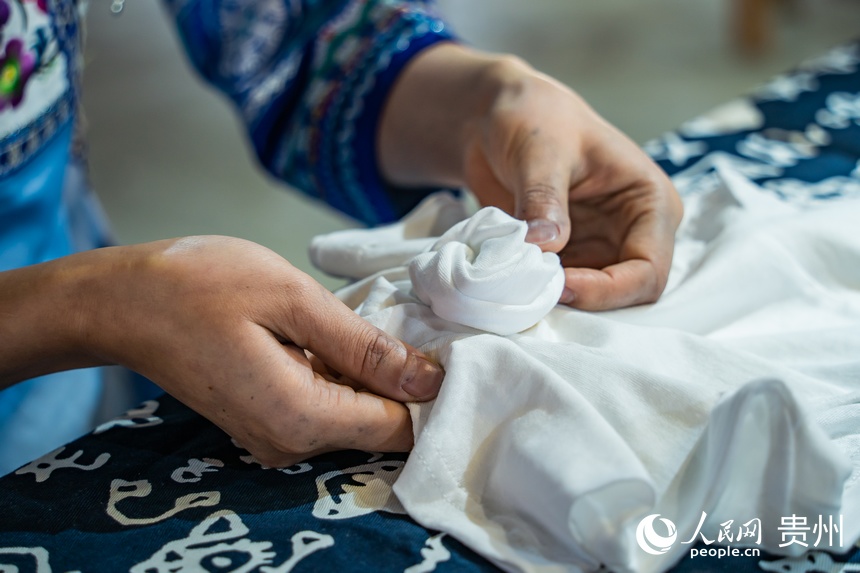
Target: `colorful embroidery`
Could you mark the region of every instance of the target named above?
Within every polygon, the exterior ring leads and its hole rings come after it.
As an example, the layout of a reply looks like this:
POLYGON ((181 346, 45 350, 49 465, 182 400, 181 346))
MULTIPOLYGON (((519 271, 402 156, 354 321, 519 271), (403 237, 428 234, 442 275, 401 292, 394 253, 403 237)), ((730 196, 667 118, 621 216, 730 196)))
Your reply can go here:
POLYGON ((0 58, 0 112, 9 105, 16 107, 20 104, 23 97, 24 87, 35 69, 35 55, 27 51, 20 38, 14 38, 5 43, 5 53, 0 58))
POLYGON ((383 102, 395 77, 412 55, 435 42, 450 39, 445 24, 429 10, 430 2, 397 0, 342 0, 322 3, 310 0, 223 0, 212 2, 196 0, 168 0, 192 61, 201 73, 235 102, 247 124, 253 144, 263 165, 275 176, 347 214, 369 224, 394 220, 405 211, 404 206, 393 200, 376 167, 375 133, 383 102))
POLYGON ((76 1, 69 0, 0 0, 0 177, 20 167, 72 118, 77 99, 78 66, 80 49, 78 29, 79 9, 76 1))

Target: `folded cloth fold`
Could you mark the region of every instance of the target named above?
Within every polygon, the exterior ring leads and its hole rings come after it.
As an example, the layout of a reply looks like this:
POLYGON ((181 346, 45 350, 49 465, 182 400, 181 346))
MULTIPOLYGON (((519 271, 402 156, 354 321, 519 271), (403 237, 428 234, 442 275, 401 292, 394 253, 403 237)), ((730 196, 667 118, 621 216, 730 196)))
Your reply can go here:
POLYGON ((398 223, 370 229, 348 229, 314 237, 309 248, 309 257, 314 266, 331 275, 351 279, 363 279, 375 273, 407 264, 415 256, 429 249, 441 235, 455 224, 468 217, 468 209, 463 201, 446 192, 439 192, 426 198, 398 223))

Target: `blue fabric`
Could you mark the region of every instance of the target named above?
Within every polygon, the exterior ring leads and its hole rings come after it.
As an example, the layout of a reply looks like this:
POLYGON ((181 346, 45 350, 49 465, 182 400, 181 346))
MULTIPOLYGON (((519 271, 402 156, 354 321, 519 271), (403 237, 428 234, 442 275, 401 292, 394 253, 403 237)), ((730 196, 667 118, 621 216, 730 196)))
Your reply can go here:
POLYGON ((410 58, 430 45, 453 38, 446 25, 432 13, 432 2, 420 0, 272 0, 264 3, 253 0, 165 0, 174 13, 177 27, 190 59, 204 79, 231 99, 245 122, 251 142, 264 168, 281 180, 368 225, 394 221, 431 190, 390 190, 379 174, 373 144, 380 113, 393 81, 410 58))
POLYGON ((72 137, 72 127, 69 123, 37 154, 22 168, 0 180, 0 271, 38 263, 69 254, 72 250, 69 238, 68 223, 62 208, 63 185, 72 137))
MULTIPOLYGON (((0 179, 0 259, 0 271, 43 262, 74 252, 67 210, 63 208, 64 186, 72 136, 72 127, 70 123, 57 132, 50 142, 26 164, 10 175, 0 179)), ((21 465, 87 432, 91 427, 101 394, 101 375, 98 368, 50 375, 22 383, 0 392, 0 475, 6 474, 21 465)), ((50 336, 50 325, 46 325, 46 336, 50 336)))
MULTIPOLYGON (((302 548, 315 547, 298 561, 296 571, 398 571, 411 570, 491 571, 496 569, 451 537, 439 537, 373 497, 381 491, 370 478, 397 470, 406 457, 349 451, 330 454, 284 470, 263 468, 212 424, 171 397, 162 397, 0 480, 0 569, 38 570, 147 570, 200 569, 261 571, 284 564, 302 548)), ((401 67, 422 49, 451 37, 444 24, 431 13, 429 2, 396 0, 168 0, 191 59, 204 77, 234 101, 264 166, 275 175, 370 225, 400 215, 425 192, 388 189, 379 175, 374 154, 376 125, 387 94, 401 67)), ((785 199, 828 200, 847 195, 860 178, 860 117, 831 101, 838 94, 860 103, 860 44, 845 47, 842 59, 810 72, 814 80, 795 94, 753 96, 751 101, 763 118, 763 125, 728 133, 692 137, 676 133, 646 146, 664 169, 675 176, 696 176, 708 185, 707 157, 716 152, 742 160, 765 190, 785 199), (681 160, 669 149, 680 144, 691 146, 681 160)), ((52 112, 34 120, 34 129, 12 133, 0 156, 0 270, 32 264, 104 243, 104 232, 95 203, 70 155, 75 92, 69 89, 52 112)), ((85 431, 100 391, 99 372, 85 369, 28 381, 0 394, 0 474, 85 431)), ((76 4, 71 0, 51 0, 53 31, 70 62, 77 62, 76 4)), ((763 558, 685 559, 676 571, 758 571, 763 558)), ((860 562, 860 553, 840 557, 813 551, 799 561, 770 565, 788 570, 811 564, 822 570, 834 562, 860 562)))
POLYGON ((51 451, 92 430, 93 421, 102 393, 102 375, 100 369, 84 369, 53 374, 29 380, 17 385, 8 391, 0 392, 0 401, 6 411, 9 404, 15 409, 0 418, 0 476, 10 472, 35 458, 51 451))
MULTIPOLYGON (((345 498, 366 482, 368 461, 398 469, 406 455, 377 456, 353 450, 319 457, 285 470, 264 469, 217 427, 167 395, 130 415, 125 422, 73 443, 51 461, 31 465, 0 480, 0 564, 32 564, 33 555, 14 553, 10 548, 37 550, 54 571, 237 571, 257 572, 274 571, 296 553, 296 536, 302 532, 330 538, 333 544, 301 558, 294 571, 402 571, 421 562, 426 541, 438 532, 425 529, 402 514, 373 511, 374 495, 350 502, 345 498), (206 472, 192 472, 193 460, 212 464, 206 472), (175 507, 182 508, 174 519, 157 518, 175 507), (196 508, 176 501, 186 496, 197 501, 196 508), (353 515, 338 515, 338 508, 349 507, 353 515), (314 510, 318 500, 327 501, 325 510, 314 510), (123 524, 127 518, 144 522, 123 524), (136 493, 124 498, 121 492, 136 493)), ((497 569, 447 535, 441 543, 452 555, 443 563, 446 570, 462 572, 489 572, 497 569)))
POLYGON ((688 136, 673 131, 671 141, 666 137, 647 143, 645 148, 668 174, 683 176, 698 167, 703 159, 716 153, 722 153, 739 158, 746 164, 747 176, 779 197, 788 200, 801 198, 788 196, 785 190, 792 187, 809 200, 841 197, 845 192, 829 192, 830 185, 815 186, 830 180, 835 187, 840 181, 839 177, 849 178, 842 187, 850 190, 860 178, 860 118, 857 111, 860 107, 860 81, 856 63, 860 58, 860 43, 854 42, 834 50, 832 59, 852 62, 839 67, 824 60, 812 69, 801 68, 779 77, 780 85, 789 85, 788 89, 778 90, 767 85, 761 90, 748 96, 749 104, 761 114, 761 125, 720 134, 688 136), (853 104, 838 121, 826 119, 835 107, 833 96, 841 96, 853 104), (669 148, 692 144, 697 146, 696 151, 672 159, 669 148))
POLYGON ((405 49, 395 52, 388 67, 378 76, 373 89, 368 93, 363 108, 363 112, 356 121, 356 136, 353 142, 353 155, 355 159, 358 184, 363 188, 378 191, 370 198, 381 222, 391 222, 400 218, 410 211, 429 193, 438 190, 424 188, 416 189, 392 187, 383 180, 379 171, 377 153, 377 129, 388 94, 396 79, 407 63, 416 55, 425 49, 438 43, 451 40, 448 36, 442 34, 443 30, 441 23, 435 23, 436 27, 430 33, 420 37, 409 43, 405 49))

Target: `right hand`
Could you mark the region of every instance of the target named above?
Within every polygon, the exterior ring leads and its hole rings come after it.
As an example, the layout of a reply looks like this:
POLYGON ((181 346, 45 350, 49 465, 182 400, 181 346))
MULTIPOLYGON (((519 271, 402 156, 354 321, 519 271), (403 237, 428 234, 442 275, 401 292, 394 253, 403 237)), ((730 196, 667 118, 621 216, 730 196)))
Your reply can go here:
POLYGON ((64 300, 50 301, 76 309, 71 322, 75 326, 72 345, 92 363, 118 363, 141 373, 223 429, 266 466, 288 466, 311 456, 338 449, 359 449, 373 451, 408 451, 413 439, 409 412, 401 402, 432 399, 437 394, 444 372, 419 352, 365 322, 323 287, 271 251, 248 241, 223 237, 194 237, 87 252, 51 263, 64 279, 64 300), (312 367, 306 349, 331 369, 351 380, 349 384, 337 383, 326 373, 312 367))
POLYGON ((386 180, 397 186, 444 186, 469 188, 483 205, 494 205, 529 223, 527 240, 560 255, 565 271, 565 288, 560 302, 585 310, 604 310, 656 301, 665 287, 671 263, 675 233, 683 213, 680 199, 667 175, 630 140, 604 120, 573 91, 515 58, 482 53, 453 43, 439 43, 418 54, 402 72, 389 97, 380 123, 378 160, 386 180))

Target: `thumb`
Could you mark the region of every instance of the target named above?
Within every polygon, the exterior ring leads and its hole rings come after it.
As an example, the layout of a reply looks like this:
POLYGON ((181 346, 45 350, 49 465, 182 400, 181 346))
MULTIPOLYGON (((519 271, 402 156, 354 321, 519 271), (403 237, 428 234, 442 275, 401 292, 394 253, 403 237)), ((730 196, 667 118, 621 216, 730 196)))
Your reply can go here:
POLYGON ((320 286, 311 297, 318 300, 305 300, 300 311, 294 314, 291 331, 287 333, 291 341, 303 348, 309 350, 327 365, 361 384, 374 393, 399 401, 420 401, 434 398, 438 393, 444 374, 442 368, 413 347, 400 341, 362 319, 332 294, 320 286))
POLYGON ((533 141, 523 147, 514 159, 516 184, 514 189, 515 199, 515 216, 527 222, 529 229, 526 240, 539 246, 545 251, 558 252, 566 245, 570 234, 570 220, 568 210, 568 193, 570 182, 570 166, 560 158, 555 146, 533 141))

